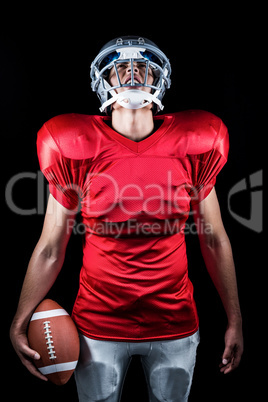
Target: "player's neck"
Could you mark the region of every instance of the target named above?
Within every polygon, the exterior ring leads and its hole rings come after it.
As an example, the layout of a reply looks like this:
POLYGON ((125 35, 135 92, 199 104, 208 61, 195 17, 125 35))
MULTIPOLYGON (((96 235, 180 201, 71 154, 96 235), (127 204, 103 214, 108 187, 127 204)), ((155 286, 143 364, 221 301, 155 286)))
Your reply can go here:
POLYGON ((112 115, 112 119, 111 123, 114 130, 126 137, 134 141, 140 141, 148 136, 153 133, 154 129, 154 124, 153 115, 151 110, 145 108, 134 110, 123 108, 113 110, 112 115))

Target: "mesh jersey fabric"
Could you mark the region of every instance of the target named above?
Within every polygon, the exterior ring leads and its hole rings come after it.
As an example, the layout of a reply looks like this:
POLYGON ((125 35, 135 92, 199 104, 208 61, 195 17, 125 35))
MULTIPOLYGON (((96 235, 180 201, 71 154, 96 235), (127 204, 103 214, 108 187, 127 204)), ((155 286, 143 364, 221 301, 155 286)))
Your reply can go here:
POLYGON ((107 340, 138 341, 181 338, 193 334, 198 328, 198 316, 193 296, 193 287, 188 275, 188 270, 184 230, 191 206, 205 198, 214 186, 217 175, 227 160, 229 146, 228 131, 221 119, 207 111, 192 110, 157 116, 153 118, 162 121, 160 128, 140 142, 135 142, 114 131, 107 123, 110 117, 70 114, 57 116, 45 123, 38 133, 37 146, 40 167, 49 183, 50 191, 54 198, 65 207, 76 212, 80 210, 84 228, 85 236, 78 294, 74 306, 72 316, 80 332, 91 338, 107 340))

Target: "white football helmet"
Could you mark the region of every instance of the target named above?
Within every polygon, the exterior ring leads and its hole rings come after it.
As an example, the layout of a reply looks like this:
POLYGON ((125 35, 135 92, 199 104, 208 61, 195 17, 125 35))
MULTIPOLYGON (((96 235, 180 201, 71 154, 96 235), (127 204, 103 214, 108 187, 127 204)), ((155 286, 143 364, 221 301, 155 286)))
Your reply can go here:
POLYGON ((157 112, 163 109, 162 100, 166 89, 170 87, 171 83, 170 77, 171 73, 171 67, 168 59, 155 43, 147 39, 136 36, 123 36, 123 37, 111 40, 101 49, 98 55, 91 64, 91 69, 90 76, 92 80, 91 86, 93 91, 96 92, 101 102, 100 112, 111 113, 111 105, 116 101, 122 106, 129 109, 138 109, 144 107, 150 103, 154 102, 153 112, 157 112), (131 62, 131 83, 123 84, 120 80, 117 68, 117 63, 131 62), (143 83, 134 83, 134 72, 133 63, 138 62, 146 63, 145 77, 143 83), (114 67, 118 81, 118 85, 111 86, 108 80, 110 69, 114 67), (152 85, 147 84, 148 70, 149 66, 152 69, 154 77, 154 81, 152 85), (152 89, 150 93, 134 88, 137 87, 148 87, 152 89), (118 93, 115 90, 120 87, 131 87, 131 89, 118 93))

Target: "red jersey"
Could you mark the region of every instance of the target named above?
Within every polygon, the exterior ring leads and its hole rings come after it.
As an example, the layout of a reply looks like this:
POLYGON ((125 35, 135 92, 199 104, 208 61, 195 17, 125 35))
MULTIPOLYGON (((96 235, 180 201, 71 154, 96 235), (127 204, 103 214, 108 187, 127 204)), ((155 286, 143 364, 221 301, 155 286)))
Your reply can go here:
POLYGON ((198 317, 193 296, 193 287, 188 275, 185 239, 185 226, 190 210, 190 206, 206 197, 215 184, 215 178, 227 160, 228 148, 228 130, 219 118, 210 113, 196 110, 156 116, 155 120, 162 121, 160 128, 140 142, 135 142, 114 131, 107 123, 110 117, 72 114, 58 116, 45 123, 38 134, 37 146, 41 169, 49 182, 51 195, 65 207, 76 211, 80 209, 85 233, 85 238, 79 288, 72 315, 79 330, 88 337, 106 340, 139 341, 178 338, 192 335, 198 328, 198 317))

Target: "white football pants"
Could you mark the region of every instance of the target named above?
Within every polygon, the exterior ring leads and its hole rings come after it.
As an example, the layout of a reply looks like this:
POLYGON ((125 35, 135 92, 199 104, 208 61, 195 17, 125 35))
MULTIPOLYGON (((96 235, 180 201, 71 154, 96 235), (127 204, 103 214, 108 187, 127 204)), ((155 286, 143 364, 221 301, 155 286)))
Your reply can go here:
POLYGON ((121 342, 94 340, 80 334, 81 350, 79 361, 75 373, 75 377, 79 398, 79 402, 94 402, 98 401, 113 402, 119 402, 125 376, 132 357, 134 355, 139 355, 143 366, 148 387, 150 402, 187 402, 192 380, 196 357, 196 352, 199 341, 199 330, 194 334, 185 338, 174 340, 157 341, 147 342, 121 342))

